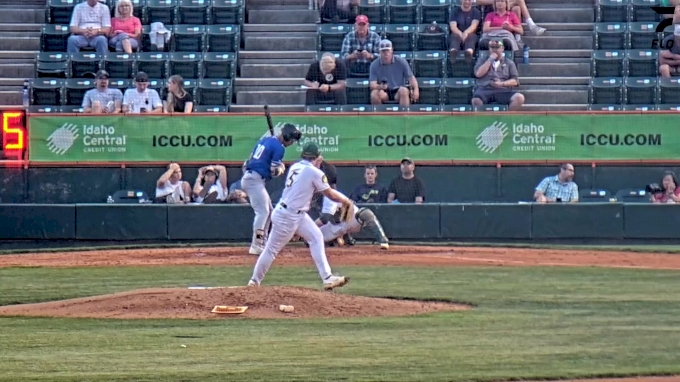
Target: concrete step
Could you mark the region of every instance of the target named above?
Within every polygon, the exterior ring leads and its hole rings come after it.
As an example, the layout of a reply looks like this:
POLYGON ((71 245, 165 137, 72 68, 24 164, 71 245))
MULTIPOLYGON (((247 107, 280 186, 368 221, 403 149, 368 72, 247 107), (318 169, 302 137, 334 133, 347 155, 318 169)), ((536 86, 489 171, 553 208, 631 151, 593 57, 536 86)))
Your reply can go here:
POLYGON ((262 38, 281 38, 284 36, 293 36, 296 38, 313 38, 316 40, 318 33, 315 31, 301 31, 291 32, 269 31, 264 32, 244 32, 243 36, 244 39, 261 37, 262 38))
POLYGON ((521 85, 588 85, 591 78, 590 76, 572 77, 526 77, 520 76, 519 81, 521 85))
POLYGON ((527 104, 525 103, 522 107, 522 111, 558 111, 586 111, 588 108, 588 104, 562 104, 558 105, 554 104, 527 104))
MULTIPOLYGON (((295 112, 305 112, 305 105, 269 105, 269 108, 272 113, 295 112)), ((230 112, 236 112, 234 113, 243 112, 247 112, 251 113, 255 112, 262 113, 262 105, 236 105, 232 104, 229 109, 230 112)))
POLYGON ((266 51, 258 51, 240 50, 238 56, 238 60, 247 59, 302 59, 313 60, 316 54, 316 50, 283 51, 278 50, 266 51))
POLYGON ((317 46, 317 41, 316 37, 279 37, 246 37, 244 47, 247 50, 274 51, 293 51, 308 50, 306 51, 316 50, 317 46))
MULTIPOLYGON (((245 24, 243 27, 243 33, 252 32, 312 32, 317 33, 317 24, 245 24)), ((591 32, 593 28, 591 24, 591 32)))
POLYGON ((290 7, 286 7, 286 9, 270 10, 253 10, 248 12, 248 24, 313 24, 318 20, 319 16, 318 11, 303 9, 290 9, 290 7))
POLYGON ((558 37, 550 36, 534 36, 526 35, 522 37, 522 41, 532 49, 553 49, 557 50, 568 49, 593 49, 593 40, 592 35, 586 36, 562 36, 558 37))
POLYGON ((0 60, 30 60, 35 61, 35 55, 38 51, 0 51, 0 60))
POLYGON ((261 105, 265 104, 270 105, 304 105, 306 92, 301 90, 299 91, 245 91, 237 92, 236 96, 237 104, 242 105, 261 105))
POLYGON ((590 59, 593 50, 585 49, 556 50, 550 49, 530 49, 530 59, 539 58, 586 58, 590 59))
MULTIPOLYGON (((308 66, 313 60, 311 59, 276 59, 275 62, 278 64, 304 64, 308 66)), ((246 64, 270 64, 273 60, 268 58, 266 59, 243 59, 239 58, 238 62, 239 66, 246 64)))
MULTIPOLYGON (((40 37, 13 37, 11 38, 0 38, 0 51, 24 51, 31 50, 38 51, 40 48, 40 37)), ((0 11, 0 15, 2 14, 0 11)))
POLYGON ((10 8, 4 8, 0 13, 0 24, 17 24, 21 23, 32 24, 45 24, 45 11, 42 9, 23 9, 16 7, 12 7, 10 8))
POLYGON ((22 105, 22 91, 0 91, 0 105, 22 105))
MULTIPOLYGON (((540 26, 546 28, 546 33, 550 32, 563 31, 580 31, 589 32, 592 34, 594 27, 594 23, 589 23, 585 22, 581 23, 558 23, 547 22, 543 23, 540 23, 540 26)), ((523 23, 523 27, 525 31, 529 31, 528 25, 525 23, 523 23)))
MULTIPOLYGON (((301 91, 300 85, 304 82, 301 78, 300 84, 294 85, 258 85, 254 86, 250 85, 242 86, 234 85, 234 91, 235 93, 251 91, 258 92, 274 91, 281 92, 301 91)), ((263 82, 267 82, 267 80, 262 80, 263 82)))
POLYGON ((573 5, 570 3, 564 3, 565 7, 557 6, 547 7, 543 6, 529 7, 532 18, 537 25, 542 25, 542 23, 592 23, 595 19, 595 10, 593 6, 587 7, 580 7, 573 5))
POLYGON ((527 5, 531 4, 535 7, 543 6, 541 7, 559 7, 563 6, 578 7, 576 6, 585 7, 593 7, 593 0, 573 0, 566 3, 562 0, 525 0, 527 5))
POLYGON ((35 76, 34 65, 32 64, 12 64, 0 63, 0 77, 15 78, 32 78, 35 76))
POLYGON ((247 7, 254 6, 277 6, 288 5, 301 5, 308 6, 308 0, 249 0, 245 3, 247 7))
POLYGON ((35 32, 17 31, 0 31, 0 39, 9 39, 19 37, 38 37, 38 39, 41 35, 40 31, 35 32))
POLYGON ((296 86, 298 87, 304 83, 304 78, 247 78, 239 77, 234 80, 234 86, 296 86))
POLYGON ((542 58, 538 57, 538 58, 532 56, 529 63, 533 63, 540 64, 538 63, 544 64, 548 63, 553 64, 578 63, 590 63, 592 59, 588 58, 556 58, 552 57, 546 58, 542 58))
POLYGON ((526 77, 572 77, 577 76, 582 77, 591 75, 590 63, 577 63, 575 64, 531 64, 527 65, 523 64, 518 64, 518 71, 521 76, 526 77))
POLYGON ((309 67, 309 63, 305 64, 280 64, 270 63, 268 64, 247 64, 241 66, 241 77, 248 78, 303 78, 305 77, 309 67))
POLYGON ((25 78, 0 78, 0 86, 24 87, 23 86, 23 85, 25 78))
POLYGON ((551 89, 546 86, 546 89, 540 89, 535 87, 531 89, 522 89, 518 90, 524 95, 526 103, 557 104, 587 104, 589 100, 589 93, 587 87, 583 89, 566 90, 569 88, 576 88, 576 86, 561 85, 561 89, 551 89))
POLYGON ((249 6, 246 8, 250 11, 255 10, 289 10, 293 9, 298 10, 308 10, 308 4, 287 4, 285 5, 263 5, 249 6))
POLYGON ((6 59, 0 58, 0 65, 8 65, 23 64, 27 64, 34 65, 35 63, 35 59, 31 58, 29 59, 25 58, 17 59, 6 59))
POLYGON ((5 23, 0 25, 0 32, 20 32, 18 31, 27 32, 40 32, 42 25, 35 23, 28 23, 24 24, 20 23, 5 23))

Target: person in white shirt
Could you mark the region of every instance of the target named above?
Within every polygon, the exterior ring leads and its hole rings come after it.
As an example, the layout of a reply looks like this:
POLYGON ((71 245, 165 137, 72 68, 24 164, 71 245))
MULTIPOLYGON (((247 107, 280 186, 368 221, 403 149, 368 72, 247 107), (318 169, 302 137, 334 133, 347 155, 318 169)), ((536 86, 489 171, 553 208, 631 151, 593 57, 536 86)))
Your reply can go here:
POLYGON ((329 290, 346 285, 349 281, 349 277, 333 275, 325 252, 323 236, 319 228, 307 213, 310 208, 311 201, 315 192, 319 192, 334 201, 347 206, 353 206, 352 202, 346 197, 331 188, 326 177, 319 167, 323 159, 316 144, 309 142, 303 147, 302 160, 294 164, 289 168, 281 198, 271 214, 271 232, 263 250, 258 259, 248 286, 259 286, 277 255, 295 235, 299 235, 309 244, 310 250, 323 284, 325 290, 329 290))
POLYGON ((158 179, 155 194, 154 203, 181 204, 187 204, 191 202, 191 188, 188 182, 182 180, 182 176, 181 167, 176 163, 170 163, 167 168, 166 172, 158 179))
POLYGON ((197 178, 193 190, 195 202, 207 204, 210 203, 223 203, 228 195, 227 180, 227 171, 225 167, 220 165, 213 166, 206 166, 199 169, 197 178))
POLYGON ((79 52, 81 48, 92 47, 96 49, 97 53, 102 55, 108 53, 108 40, 107 36, 111 27, 111 16, 108 6, 96 0, 88 0, 75 6, 73 12, 70 24, 70 31, 72 34, 67 41, 67 53, 75 53, 79 52))
POLYGON ((123 113, 162 113, 163 106, 160 96, 156 90, 148 88, 149 84, 149 79, 147 73, 139 71, 135 77, 135 88, 126 90, 123 97, 123 113))

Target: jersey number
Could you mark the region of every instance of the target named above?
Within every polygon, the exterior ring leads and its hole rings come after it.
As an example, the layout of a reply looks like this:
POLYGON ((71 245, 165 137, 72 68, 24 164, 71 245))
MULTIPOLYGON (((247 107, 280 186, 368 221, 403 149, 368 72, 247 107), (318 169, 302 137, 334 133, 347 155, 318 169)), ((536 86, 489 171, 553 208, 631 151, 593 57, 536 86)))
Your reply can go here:
POLYGON ((291 187, 296 180, 296 178, 300 171, 301 170, 295 170, 289 173, 286 184, 286 187, 291 187))
POLYGON ((252 156, 255 159, 259 159, 264 151, 265 150, 265 146, 261 144, 258 144, 258 145, 255 150, 255 151, 252 156))

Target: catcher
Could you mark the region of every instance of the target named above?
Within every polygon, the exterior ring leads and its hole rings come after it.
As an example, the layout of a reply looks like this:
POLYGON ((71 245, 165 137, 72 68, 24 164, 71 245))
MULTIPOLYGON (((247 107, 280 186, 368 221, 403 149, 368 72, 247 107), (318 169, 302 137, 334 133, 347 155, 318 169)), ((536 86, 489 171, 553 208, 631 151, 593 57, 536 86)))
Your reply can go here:
MULTIPOLYGON (((335 202, 324 196, 322 210, 320 216, 315 222, 320 228, 326 243, 331 243, 335 241, 338 245, 349 244, 353 244, 353 240, 349 234, 359 232, 363 227, 373 234, 375 241, 379 243, 381 249, 385 250, 389 249, 389 244, 381 225, 377 218, 371 210, 367 208, 360 208, 354 205, 349 209, 344 207, 340 204, 335 202), (347 239, 342 238, 346 235, 347 239)), ((327 177, 330 187, 337 191, 337 174, 335 166, 324 161, 321 165, 321 169, 327 177)))

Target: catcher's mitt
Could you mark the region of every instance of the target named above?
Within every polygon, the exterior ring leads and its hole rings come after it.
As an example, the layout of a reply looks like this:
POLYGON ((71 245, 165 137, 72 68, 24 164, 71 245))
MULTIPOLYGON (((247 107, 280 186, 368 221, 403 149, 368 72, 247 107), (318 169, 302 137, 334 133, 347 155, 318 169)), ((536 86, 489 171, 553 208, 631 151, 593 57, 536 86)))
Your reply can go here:
POLYGON ((354 218, 354 205, 355 204, 352 203, 348 204, 344 204, 340 207, 340 211, 339 218, 340 222, 351 222, 354 218))

